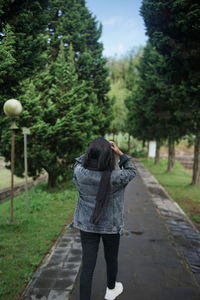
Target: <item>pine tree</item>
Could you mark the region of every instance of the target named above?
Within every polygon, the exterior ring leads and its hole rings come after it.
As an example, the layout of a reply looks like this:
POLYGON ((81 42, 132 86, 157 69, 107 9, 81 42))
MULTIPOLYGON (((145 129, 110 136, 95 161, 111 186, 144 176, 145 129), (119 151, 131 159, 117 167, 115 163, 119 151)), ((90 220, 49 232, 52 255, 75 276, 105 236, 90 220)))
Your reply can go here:
POLYGON ((0 86, 2 87, 0 93, 0 116, 1 120, 0 133, 0 141, 1 139, 1 134, 4 126, 6 126, 6 119, 4 118, 3 109, 3 102, 4 104, 6 97, 7 99, 7 85, 5 79, 6 76, 11 73, 15 71, 13 67, 16 61, 15 56, 14 58, 15 51, 14 47, 15 39, 11 26, 7 24, 4 29, 3 35, 5 35, 4 38, 3 43, 1 40, 0 45, 0 86))
MULTIPOLYGON (((2 109, 4 102, 10 98, 18 98, 21 93, 20 86, 21 83, 24 79, 29 77, 34 74, 35 70, 39 71, 42 67, 44 62, 43 52, 46 47, 45 31, 44 31, 47 21, 46 7, 47 3, 47 0, 28 1, 24 0, 20 1, 5 0, 0 3, 0 16, 1 20, 0 25, 0 99, 0 116, 1 120, 0 135, 0 140, 1 138, 2 130, 7 130, 9 126, 9 119, 5 117, 2 109)), ((0 147, 6 147, 1 142, 0 147)), ((0 148, 0 152, 4 151, 0 148)))
POLYGON ((200 151, 200 106, 199 97, 200 75, 199 67, 200 61, 200 28, 199 24, 200 14, 200 8, 199 1, 179 0, 156 1, 152 0, 144 0, 141 9, 141 13, 143 17, 150 40, 157 50, 165 59, 166 69, 165 78, 171 86, 171 101, 176 111, 177 121, 181 123, 181 127, 187 133, 196 135, 194 158, 193 177, 192 184, 200 184, 200 159, 199 155, 200 151))
MULTIPOLYGON (((34 82, 26 80, 23 84, 25 92, 20 99, 24 108, 23 114, 18 122, 20 127, 29 127, 31 131, 28 142, 29 164, 29 175, 37 177, 43 168, 48 173, 49 177, 48 185, 52 187, 56 185, 58 178, 66 179, 67 170, 70 164, 77 155, 86 147, 88 143, 95 135, 97 128, 93 127, 93 121, 98 111, 96 95, 92 91, 85 81, 80 81, 76 71, 74 59, 74 53, 71 44, 68 48, 67 60, 65 55, 66 51, 62 41, 61 41, 58 55, 55 61, 46 67, 44 71, 40 73, 34 78, 34 82)), ((23 137, 19 135, 17 138, 17 152, 16 171, 19 176, 23 176, 23 137)), ((8 135, 3 134, 3 142, 8 139, 8 135)), ((8 152, 4 151, 7 158, 9 155, 9 148, 8 152)))
POLYGON ((89 11, 85 4, 85 1, 81 0, 71 0, 67 1, 63 0, 51 0, 49 3, 51 15, 51 21, 49 24, 50 58, 54 59, 57 55, 59 48, 59 39, 62 37, 64 44, 67 45, 73 44, 73 48, 75 53, 75 61, 79 80, 85 80, 87 83, 93 90, 97 97, 99 109, 99 115, 94 122, 94 126, 99 128, 97 133, 103 135, 104 135, 108 127, 110 120, 110 102, 107 93, 109 91, 108 72, 106 65, 106 59, 102 57, 103 45, 99 41, 102 31, 102 27, 89 11))
MULTIPOLYGON (((13 64, 16 74, 12 74, 12 81, 7 91, 7 96, 20 99, 24 108, 23 113, 18 122, 19 127, 23 126, 31 128, 31 136, 29 136, 29 175, 37 177, 43 168, 49 173, 49 186, 55 185, 58 177, 66 178, 66 170, 76 156, 83 152, 91 139, 99 135, 104 135, 110 121, 110 101, 107 96, 109 85, 107 78, 106 60, 102 56, 103 45, 98 41, 101 34, 101 27, 85 6, 85 1, 78 1, 50 0, 46 9, 46 1, 22 1, 17 8, 15 1, 3 7, 3 16, 6 23, 12 23, 12 29, 14 33, 14 49, 19 58, 17 65, 13 64), (9 94, 10 86, 14 92, 9 94), (29 121, 32 116, 34 122, 29 121), (18 47, 21 52, 18 54, 18 47), (32 56, 32 61, 28 61, 32 56)), ((16 166, 15 170, 18 175, 23 175, 23 144, 22 135, 17 136, 16 166)), ((8 161, 10 158, 8 122, 7 131, 4 130, 2 138, 2 153, 8 161)))
POLYGON ((181 126, 177 119, 176 114, 177 112, 170 97, 171 93, 171 86, 167 84, 163 75, 165 72, 165 62, 163 56, 158 53, 155 48, 149 42, 145 48, 143 55, 140 59, 138 67, 138 78, 136 87, 132 90, 132 94, 128 98, 126 102, 129 109, 128 119, 132 126, 132 134, 142 140, 149 140, 156 139, 158 143, 164 139, 168 139, 169 143, 168 170, 169 172, 173 168, 175 156, 174 150, 174 142, 180 138, 184 133, 181 126))
MULTIPOLYGON (((1 17, 0 32, 3 32, 0 36, 0 44, 4 47, 8 39, 12 37, 14 44, 12 41, 12 54, 13 58, 11 71, 8 67, 4 76, 1 76, 1 83, 0 90, 4 89, 8 97, 17 97, 20 93, 18 90, 20 82, 25 78, 30 77, 31 74, 34 74, 35 69, 40 69, 43 61, 42 53, 46 47, 46 41, 42 34, 44 31, 47 22, 46 7, 47 1, 43 0, 31 1, 26 1, 24 0, 20 1, 6 1, 2 4, 1 13, 1 17)), ((2 60, 0 64, 1 66, 4 62, 2 60)))
POLYGON ((80 152, 92 137, 96 130, 93 126, 94 112, 98 114, 97 100, 95 95, 83 80, 81 83, 77 75, 74 59, 74 53, 71 44, 68 48, 67 63, 66 60, 63 42, 61 41, 60 46, 60 50, 56 60, 50 67, 49 72, 52 84, 50 88, 44 89, 44 87, 42 76, 39 85, 44 103, 43 116, 43 120, 49 129, 43 134, 42 145, 46 145, 46 150, 40 153, 40 160, 41 162, 45 160, 44 164, 45 168, 49 175, 49 186, 55 185, 57 177, 60 175, 64 176, 68 166, 72 161, 74 157, 80 153, 80 152), (46 151, 48 151, 48 160, 46 160, 46 151))

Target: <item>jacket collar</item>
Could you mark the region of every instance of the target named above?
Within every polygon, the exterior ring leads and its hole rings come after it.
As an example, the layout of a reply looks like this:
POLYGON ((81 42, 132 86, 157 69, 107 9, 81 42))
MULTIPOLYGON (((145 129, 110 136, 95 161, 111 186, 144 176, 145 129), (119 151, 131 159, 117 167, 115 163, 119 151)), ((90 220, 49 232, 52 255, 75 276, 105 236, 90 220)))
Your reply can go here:
POLYGON ((78 163, 83 163, 86 153, 85 153, 80 156, 76 158, 75 157, 75 161, 80 162, 78 163))

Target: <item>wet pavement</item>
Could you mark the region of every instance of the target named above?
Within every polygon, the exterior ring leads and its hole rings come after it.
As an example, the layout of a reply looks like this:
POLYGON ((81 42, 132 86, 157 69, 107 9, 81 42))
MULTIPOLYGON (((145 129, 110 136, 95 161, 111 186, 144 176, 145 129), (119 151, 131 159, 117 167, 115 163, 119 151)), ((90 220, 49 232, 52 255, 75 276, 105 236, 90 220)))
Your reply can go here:
MULTIPOLYGON (((127 300, 200 300, 200 279, 199 275, 200 253, 200 234, 176 203, 166 194, 164 190, 150 174, 137 162, 138 173, 136 178, 128 184, 125 194, 125 224, 126 230, 121 237, 119 253, 119 264, 117 281, 121 281, 124 286, 124 292, 116 299, 127 300)), ((43 300, 79 300, 79 272, 81 261, 81 248, 79 232, 75 230, 66 229, 34 275, 33 279, 26 288, 22 299, 30 300, 34 300, 38 299, 43 300)), ((104 299, 106 287, 106 268, 103 251, 103 245, 101 240, 98 257, 93 279, 92 295, 91 300, 100 300, 104 299)))

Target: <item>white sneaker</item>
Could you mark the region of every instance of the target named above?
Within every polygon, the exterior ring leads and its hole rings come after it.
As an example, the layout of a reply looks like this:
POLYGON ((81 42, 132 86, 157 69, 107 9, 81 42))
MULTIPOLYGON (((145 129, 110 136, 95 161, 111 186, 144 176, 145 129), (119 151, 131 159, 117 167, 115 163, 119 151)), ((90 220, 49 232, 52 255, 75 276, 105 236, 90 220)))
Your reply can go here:
POLYGON ((103 297, 107 300, 112 300, 116 299, 117 296, 121 294, 123 290, 123 286, 121 282, 116 282, 115 284, 115 288, 113 289, 109 289, 107 286, 105 297, 103 297))

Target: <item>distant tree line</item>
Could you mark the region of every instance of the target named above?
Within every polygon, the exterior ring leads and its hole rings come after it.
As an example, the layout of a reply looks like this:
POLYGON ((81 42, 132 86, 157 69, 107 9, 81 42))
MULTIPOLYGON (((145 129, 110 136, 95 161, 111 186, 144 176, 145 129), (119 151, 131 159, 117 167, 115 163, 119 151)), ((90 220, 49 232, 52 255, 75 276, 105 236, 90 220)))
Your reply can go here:
POLYGON ((146 31, 149 39, 137 66, 132 68, 132 73, 136 75, 130 86, 130 94, 126 101, 128 109, 128 120, 131 125, 130 129, 130 133, 141 140, 147 140, 156 139, 158 146, 167 138, 169 152, 168 171, 172 170, 175 159, 175 141, 179 141, 184 135, 190 135, 195 136, 193 175, 192 185, 200 185, 200 80, 200 71, 199 67, 200 63, 200 5, 199 1, 179 0, 167 0, 163 1, 143 0, 141 8, 141 15, 143 16, 146 27, 146 31))
POLYGON ((143 47, 135 47, 119 58, 113 57, 109 58, 107 64, 109 71, 109 77, 111 84, 111 89, 109 93, 110 98, 112 103, 112 118, 107 133, 112 134, 114 140, 116 135, 120 133, 128 133, 128 145, 127 150, 130 151, 130 141, 132 133, 132 121, 128 119, 129 112, 129 108, 126 104, 127 99, 132 92, 135 85, 135 81, 137 74, 136 66, 143 51, 143 47))
MULTIPOLYGON (((1 120, 0 135, 0 151, 7 161, 10 161, 10 119, 3 114, 3 103, 10 98, 15 98, 21 101, 23 108, 23 113, 17 121, 19 128, 26 127, 30 128, 31 134, 28 138, 28 150, 29 176, 37 177, 44 168, 49 174, 49 186, 55 186, 59 179, 66 180, 68 166, 73 162, 74 157, 84 151, 90 140, 96 136, 105 134, 111 120, 111 102, 107 95, 109 88, 108 71, 106 65, 106 59, 102 57, 103 45, 99 41, 103 27, 89 11, 84 0, 39 0, 35 1, 27 0, 6 0, 0 2, 0 116, 1 120)), ((15 174, 23 177, 23 161, 24 157, 23 150, 23 138, 20 132, 16 138, 16 163, 15 174)))

